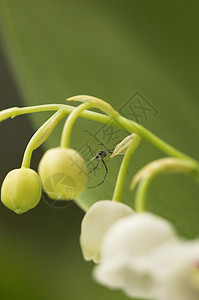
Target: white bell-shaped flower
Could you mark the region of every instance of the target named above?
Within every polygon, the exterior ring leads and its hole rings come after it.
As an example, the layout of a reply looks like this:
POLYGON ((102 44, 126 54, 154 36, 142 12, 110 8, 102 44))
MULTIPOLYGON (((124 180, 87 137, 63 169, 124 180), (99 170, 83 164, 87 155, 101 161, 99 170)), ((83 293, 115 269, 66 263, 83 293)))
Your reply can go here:
MULTIPOLYGON (((162 290, 161 286, 161 282, 157 276, 158 272, 153 272, 157 267, 159 272, 160 268, 164 273, 164 264, 167 263, 167 259, 171 259, 173 255, 177 253, 181 247, 182 243, 175 235, 173 238, 169 238, 167 241, 162 243, 144 255, 138 256, 129 260, 128 264, 125 266, 123 266, 123 270, 125 270, 125 278, 123 275, 123 283, 121 287, 128 296, 133 297, 140 297, 145 299, 163 300, 159 297, 162 290)), ((162 298, 165 300, 169 300, 174 298, 162 298)))
POLYGON ((130 207, 124 204, 117 202, 109 200, 97 201, 94 205, 93 204, 85 215, 82 222, 81 229, 80 243, 85 260, 92 260, 96 263, 100 261, 101 257, 101 244, 104 236, 108 229, 117 221, 122 218, 133 214, 134 212, 130 207))
POLYGON ((101 248, 102 262, 100 265, 95 268, 94 275, 97 281, 111 288, 119 288, 123 289, 125 293, 132 297, 140 297, 149 299, 155 296, 154 289, 154 279, 150 272, 150 267, 151 263, 149 256, 155 248, 175 238, 175 231, 169 222, 150 213, 140 213, 122 219, 116 222, 105 235, 101 248))
POLYGON ((156 282, 156 286, 155 286, 157 298, 159 300, 199 300, 199 240, 190 242, 184 242, 180 241, 175 245, 169 245, 161 247, 154 252, 153 257, 153 267, 151 267, 151 274, 156 282))

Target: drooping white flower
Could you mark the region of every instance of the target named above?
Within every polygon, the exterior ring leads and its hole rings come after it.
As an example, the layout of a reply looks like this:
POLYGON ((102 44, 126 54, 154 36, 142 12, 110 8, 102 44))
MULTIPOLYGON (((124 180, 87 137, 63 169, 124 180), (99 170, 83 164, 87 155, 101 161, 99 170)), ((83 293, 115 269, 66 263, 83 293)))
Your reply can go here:
POLYGON ((153 257, 153 265, 150 269, 151 274, 156 282, 156 286, 155 286, 157 298, 159 300, 199 300, 199 240, 188 242, 183 242, 179 240, 176 245, 169 245, 161 247, 154 252, 153 257))
POLYGON ((80 243, 85 260, 92 260, 96 263, 100 261, 101 257, 101 244, 104 236, 108 229, 117 221, 122 218, 133 214, 134 212, 130 207, 124 204, 108 200, 97 201, 94 205, 93 204, 86 214, 83 219, 81 227, 80 243))
POLYGON ((140 213, 122 219, 116 222, 109 230, 104 237, 101 249, 102 263, 95 268, 94 275, 97 281, 111 288, 119 288, 123 289, 125 293, 132 297, 153 298, 156 294, 156 290, 154 290, 154 279, 150 272, 150 268, 151 262, 149 258, 154 249, 171 240, 175 239, 175 232, 171 224, 165 220, 150 213, 140 213))

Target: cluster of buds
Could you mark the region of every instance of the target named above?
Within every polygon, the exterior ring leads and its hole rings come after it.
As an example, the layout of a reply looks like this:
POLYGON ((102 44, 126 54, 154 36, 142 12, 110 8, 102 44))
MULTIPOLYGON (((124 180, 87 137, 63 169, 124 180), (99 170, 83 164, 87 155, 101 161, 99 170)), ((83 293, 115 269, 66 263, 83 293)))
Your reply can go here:
MULTIPOLYGON (((50 149, 46 151, 41 160, 38 167, 38 175, 34 170, 30 169, 30 163, 32 152, 42 144, 50 135, 57 124, 66 114, 66 110, 59 109, 56 113, 41 126, 33 136, 29 142, 26 148, 23 159, 22 164, 20 169, 13 170, 8 173, 3 182, 1 190, 1 200, 4 205, 18 214, 23 213, 35 207, 39 202, 41 198, 42 189, 44 190, 50 199, 55 200, 67 201, 76 199, 83 191, 86 185, 87 175, 85 161, 77 151, 69 147, 68 142, 70 136, 71 126, 78 115, 78 111, 74 110, 66 121, 63 131, 60 147, 50 149)), ((17 114, 17 107, 0 112, 0 121, 17 114)))
POLYGON ((78 197, 84 189, 86 184, 86 169, 84 160, 76 150, 62 147, 58 147, 46 151, 39 164, 38 170, 38 174, 33 170, 29 168, 22 168, 13 170, 8 173, 3 182, 1 190, 1 200, 5 206, 14 211, 15 213, 20 214, 25 212, 35 207, 39 202, 41 198, 42 188, 52 200, 72 200, 78 197))

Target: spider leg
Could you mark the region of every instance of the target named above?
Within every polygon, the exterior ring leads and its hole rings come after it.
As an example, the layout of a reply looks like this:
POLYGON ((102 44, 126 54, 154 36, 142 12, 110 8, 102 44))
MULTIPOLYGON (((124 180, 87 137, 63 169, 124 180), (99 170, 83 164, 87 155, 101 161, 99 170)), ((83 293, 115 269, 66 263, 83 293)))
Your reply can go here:
POLYGON ((108 173, 108 169, 106 164, 104 160, 102 158, 101 160, 105 168, 106 172, 103 179, 102 184, 104 182, 106 177, 108 173))
POLYGON ((115 148, 111 148, 113 149, 106 149, 107 152, 111 154, 112 154, 115 148))
POLYGON ((94 154, 90 146, 91 145, 88 145, 89 149, 91 155, 94 156, 94 154))
POLYGON ((99 145, 104 146, 104 148, 106 148, 104 143, 103 143, 93 134, 87 130, 83 129, 83 131, 87 132, 89 134, 96 140, 99 145))
POLYGON ((86 174, 88 175, 92 172, 97 168, 99 164, 99 160, 97 160, 97 163, 95 167, 86 174))
POLYGON ((95 159, 95 155, 92 150, 89 144, 88 146, 91 157, 92 156, 91 160, 90 158, 88 159, 87 157, 86 161, 87 163, 95 159))
POLYGON ((108 173, 108 169, 106 165, 106 164, 102 158, 101 160, 104 166, 106 171, 103 179, 99 184, 89 187, 87 188, 89 189, 94 188, 104 183, 105 180, 108 173))

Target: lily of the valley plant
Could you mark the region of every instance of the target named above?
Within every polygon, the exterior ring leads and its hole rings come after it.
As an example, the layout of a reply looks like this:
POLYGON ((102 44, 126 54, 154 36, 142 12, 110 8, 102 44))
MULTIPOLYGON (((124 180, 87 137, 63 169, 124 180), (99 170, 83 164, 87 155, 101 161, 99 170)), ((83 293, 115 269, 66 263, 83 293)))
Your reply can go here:
POLYGON ((122 116, 106 102, 92 96, 76 96, 66 100, 82 102, 78 107, 60 104, 43 105, 19 108, 15 107, 0 111, 0 121, 24 114, 47 111, 56 111, 53 115, 38 129, 29 142, 24 153, 21 168, 10 171, 4 179, 1 190, 1 200, 4 205, 19 215, 33 208, 39 203, 43 189, 51 199, 65 201, 77 199, 86 187, 87 179, 87 172, 84 158, 74 149, 70 149, 70 140, 73 124, 79 116, 94 121, 125 129, 130 134, 116 146, 111 158, 119 154, 124 155, 117 178, 112 199, 100 199, 90 207, 85 206, 85 215, 82 222, 80 239, 80 243, 85 260, 92 260, 96 265, 93 271, 93 276, 96 281, 112 289, 121 289, 132 298, 136 298, 160 300, 199 300, 199 239, 189 241, 178 237, 174 227, 169 221, 146 211, 146 197, 148 189, 155 176, 165 172, 188 173, 194 180, 199 181, 199 163, 168 144, 137 123, 122 116), (130 207, 122 202, 122 193, 127 169, 131 158, 141 139, 145 139, 166 154, 165 158, 154 161, 145 166, 136 174, 132 180, 130 188, 136 190, 134 206, 130 207), (30 168, 32 152, 47 140, 56 126, 68 114, 62 133, 60 144, 55 148, 47 150, 40 162, 38 168, 38 174, 30 168), (104 114, 93 112, 92 108, 100 109, 104 114), (76 168, 72 161, 77 163, 80 168, 76 168), (70 190, 70 194, 66 193, 66 189, 70 190))

